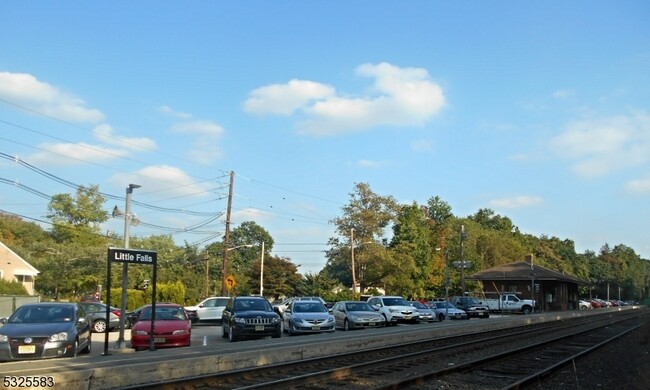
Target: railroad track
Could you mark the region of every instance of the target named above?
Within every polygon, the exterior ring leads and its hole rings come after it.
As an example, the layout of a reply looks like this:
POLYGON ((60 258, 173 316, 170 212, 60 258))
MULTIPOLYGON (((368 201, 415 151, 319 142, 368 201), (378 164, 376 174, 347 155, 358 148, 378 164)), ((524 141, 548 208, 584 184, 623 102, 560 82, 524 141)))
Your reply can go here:
POLYGON ((633 328, 640 322, 638 312, 603 318, 582 318, 569 321, 562 321, 442 338, 419 340, 408 344, 386 348, 371 349, 345 354, 257 368, 220 373, 202 377, 152 384, 149 388, 180 389, 315 389, 356 388, 363 389, 426 388, 471 388, 510 388, 517 388, 526 385, 526 381, 541 379, 549 367, 560 364, 618 334, 633 328), (484 387, 487 381, 491 387, 484 387))

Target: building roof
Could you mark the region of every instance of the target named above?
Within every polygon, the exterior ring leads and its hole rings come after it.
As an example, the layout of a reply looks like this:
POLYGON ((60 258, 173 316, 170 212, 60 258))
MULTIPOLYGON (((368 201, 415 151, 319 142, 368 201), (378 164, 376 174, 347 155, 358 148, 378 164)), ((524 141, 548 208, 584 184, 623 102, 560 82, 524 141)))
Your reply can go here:
MULTIPOLYGON (((466 279, 483 281, 488 280, 531 280, 531 262, 521 261, 502 265, 495 267, 467 276, 466 279)), ((589 284, 589 282, 580 279, 573 276, 568 275, 537 265, 533 265, 532 271, 534 275, 535 280, 542 281, 557 281, 581 284, 589 284)))

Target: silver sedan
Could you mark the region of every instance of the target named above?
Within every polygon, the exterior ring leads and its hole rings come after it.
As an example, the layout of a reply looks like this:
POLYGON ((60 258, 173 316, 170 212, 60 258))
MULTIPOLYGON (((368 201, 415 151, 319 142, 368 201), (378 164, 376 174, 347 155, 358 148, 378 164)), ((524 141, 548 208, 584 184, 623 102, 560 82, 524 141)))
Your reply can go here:
POLYGON ((385 325, 385 321, 382 315, 376 312, 372 306, 365 302, 359 301, 342 301, 335 304, 332 309, 332 313, 335 318, 336 327, 346 330, 370 327, 377 327, 385 325))

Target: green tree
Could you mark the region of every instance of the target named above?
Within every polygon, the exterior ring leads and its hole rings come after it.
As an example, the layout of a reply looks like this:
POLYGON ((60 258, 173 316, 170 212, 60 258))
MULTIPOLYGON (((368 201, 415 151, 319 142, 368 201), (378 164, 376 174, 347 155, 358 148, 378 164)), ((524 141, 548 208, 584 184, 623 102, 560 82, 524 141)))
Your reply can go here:
MULTIPOLYGON (((332 220, 339 236, 348 238, 347 244, 336 237, 331 238, 328 243, 330 247, 326 253, 328 260, 326 267, 326 275, 348 285, 352 285, 351 272, 351 262, 352 248, 369 245, 365 243, 378 243, 384 241, 386 228, 394 221, 397 209, 397 202, 391 196, 381 196, 374 193, 368 184, 358 182, 355 186, 355 192, 351 193, 349 203, 342 208, 343 215, 332 220)), ((376 252, 377 257, 355 256, 355 274, 362 290, 366 286, 381 282, 382 272, 375 272, 382 267, 380 263, 389 257, 384 253, 376 252)), ((375 247, 377 251, 383 248, 375 247)))
POLYGON ((71 242, 84 243, 87 245, 101 245, 103 238, 99 235, 100 231, 100 224, 108 219, 108 213, 102 209, 105 201, 104 197, 100 194, 98 186, 92 186, 88 187, 80 186, 77 190, 75 196, 68 194, 60 194, 54 195, 48 205, 49 214, 46 216, 53 221, 52 237, 58 242, 71 242))

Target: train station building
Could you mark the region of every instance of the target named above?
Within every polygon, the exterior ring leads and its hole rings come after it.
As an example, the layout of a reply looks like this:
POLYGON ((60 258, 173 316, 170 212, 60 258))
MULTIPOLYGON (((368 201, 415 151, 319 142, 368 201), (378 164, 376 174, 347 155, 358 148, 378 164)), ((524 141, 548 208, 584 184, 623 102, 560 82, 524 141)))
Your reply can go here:
POLYGON ((469 280, 474 280, 482 282, 485 298, 495 298, 502 293, 516 293, 521 299, 532 299, 537 302, 535 310, 544 312, 553 311, 579 310, 579 286, 590 283, 581 279, 534 264, 533 255, 528 255, 524 261, 510 263, 484 270, 466 277, 469 280))

